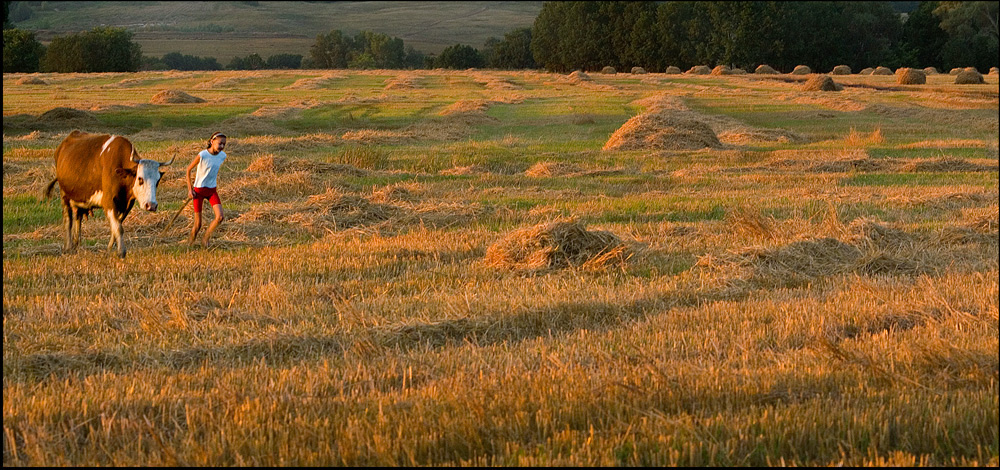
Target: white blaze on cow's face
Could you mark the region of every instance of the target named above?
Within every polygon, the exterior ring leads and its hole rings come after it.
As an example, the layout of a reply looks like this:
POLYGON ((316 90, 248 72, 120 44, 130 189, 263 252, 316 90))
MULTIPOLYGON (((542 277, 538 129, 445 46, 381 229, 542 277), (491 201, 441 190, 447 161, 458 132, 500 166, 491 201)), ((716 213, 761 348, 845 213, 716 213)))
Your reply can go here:
POLYGON ((163 174, 160 170, 161 163, 153 160, 144 159, 140 160, 136 169, 136 177, 132 187, 132 192, 141 208, 154 213, 157 209, 157 204, 156 193, 158 184, 163 174))

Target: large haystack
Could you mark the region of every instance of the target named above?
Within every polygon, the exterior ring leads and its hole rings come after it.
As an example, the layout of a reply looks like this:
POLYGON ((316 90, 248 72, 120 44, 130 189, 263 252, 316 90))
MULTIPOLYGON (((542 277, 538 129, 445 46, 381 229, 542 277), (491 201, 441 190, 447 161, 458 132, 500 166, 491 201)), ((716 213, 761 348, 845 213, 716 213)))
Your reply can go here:
POLYGON ((962 70, 963 72, 963 68, 957 67, 953 68, 949 71, 950 76, 951 75, 958 75, 962 70))
POLYGON ((996 75, 1000 74, 1000 69, 997 68, 999 67, 991 67, 988 74, 991 75, 996 75))
POLYGON ((955 84, 984 84, 985 82, 983 76, 979 72, 971 70, 963 70, 956 75, 955 84))
POLYGON ((196 97, 179 90, 165 90, 156 94, 151 98, 150 102, 154 104, 177 104, 200 103, 206 102, 203 98, 196 97))
POLYGON ((629 255, 628 247, 613 233, 606 231, 587 231, 583 223, 577 220, 562 219, 532 227, 520 229, 510 233, 487 249, 484 262, 488 265, 504 268, 533 270, 566 268, 572 266, 588 268, 600 268, 613 261, 623 262, 629 255))
POLYGON ((655 110, 633 117, 614 132, 604 146, 602 150, 695 150, 705 148, 718 148, 722 145, 715 133, 707 124, 696 120, 683 113, 676 113, 669 110, 655 110))
POLYGON ((695 75, 707 75, 711 73, 712 69, 707 66, 703 65, 699 65, 691 68, 685 73, 695 75))
POLYGON ((880 67, 876 67, 872 73, 872 75, 893 75, 893 71, 892 70, 888 68, 883 66, 878 66, 880 67))
POLYGON ((731 68, 725 65, 719 65, 712 69, 711 74, 712 75, 727 75, 731 74, 731 68))
POLYGON ((863 69, 859 72, 859 75, 871 75, 875 69, 868 67, 863 69))
POLYGON ((803 91, 838 91, 842 90, 842 86, 834 82, 830 76, 826 75, 815 75, 806 81, 802 88, 803 91))
POLYGON ((631 73, 634 74, 646 74, 647 72, 643 67, 635 66, 631 68, 631 73))
POLYGON ((615 74, 618 72, 617 71, 614 67, 610 66, 606 66, 602 68, 601 73, 604 74, 615 74))
POLYGON ((754 73, 759 74, 778 74, 778 72, 774 69, 768 65, 764 64, 760 65, 756 68, 754 73))
POLYGON ((830 74, 833 75, 851 75, 852 71, 850 67, 846 65, 838 65, 833 68, 830 74))
POLYGON ((679 74, 682 72, 681 71, 678 67, 674 66, 668 66, 665 71, 664 73, 667 74, 679 74))
POLYGON ((941 73, 934 67, 926 67, 922 70, 925 74, 926 75, 935 75, 941 73))
POLYGON ((899 68, 895 74, 897 84, 905 85, 926 84, 926 74, 921 70, 906 68, 899 68))
POLYGON ((812 69, 809 67, 805 65, 799 65, 795 67, 791 73, 793 75, 807 75, 812 73, 812 69))

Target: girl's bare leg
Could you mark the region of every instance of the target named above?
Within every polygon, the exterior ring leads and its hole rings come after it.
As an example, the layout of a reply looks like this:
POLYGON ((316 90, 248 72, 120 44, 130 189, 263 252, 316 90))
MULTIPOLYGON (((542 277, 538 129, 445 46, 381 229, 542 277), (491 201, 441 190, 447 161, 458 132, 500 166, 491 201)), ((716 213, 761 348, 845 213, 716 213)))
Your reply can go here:
POLYGON ((212 207, 215 217, 208 227, 203 239, 202 244, 205 247, 207 247, 209 239, 215 230, 218 226, 224 219, 224 215, 223 210, 220 204, 213 204, 212 207))
POLYGON ((202 215, 200 211, 195 211, 194 214, 194 218, 191 232, 187 242, 189 246, 193 245, 197 234, 201 227, 201 215, 202 215))

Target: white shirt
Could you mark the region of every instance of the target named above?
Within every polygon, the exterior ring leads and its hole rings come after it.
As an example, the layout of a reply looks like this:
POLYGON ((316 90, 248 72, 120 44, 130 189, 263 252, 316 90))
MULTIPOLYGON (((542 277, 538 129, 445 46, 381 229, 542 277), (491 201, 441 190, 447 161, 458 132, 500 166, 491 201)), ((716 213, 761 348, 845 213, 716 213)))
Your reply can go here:
POLYGON ((199 153, 200 160, 197 166, 197 171, 195 180, 193 186, 201 188, 215 188, 217 185, 217 175, 220 167, 227 156, 225 152, 221 151, 215 155, 211 154, 209 150, 205 149, 199 153))

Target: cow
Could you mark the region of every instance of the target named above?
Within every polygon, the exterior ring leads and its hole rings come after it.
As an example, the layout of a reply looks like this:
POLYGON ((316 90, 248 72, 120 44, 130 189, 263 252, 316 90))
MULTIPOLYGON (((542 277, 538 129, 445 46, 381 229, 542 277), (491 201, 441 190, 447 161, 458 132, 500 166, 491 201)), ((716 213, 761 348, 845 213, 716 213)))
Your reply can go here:
POLYGON ((109 253, 117 242, 117 255, 123 259, 126 253, 122 223, 136 202, 145 210, 152 212, 157 210, 156 190, 163 172, 160 168, 172 164, 176 156, 166 163, 140 158, 133 144, 125 137, 106 134, 93 134, 74 130, 61 143, 55 151, 56 178, 49 183, 44 192, 44 198, 50 197, 54 186, 58 183, 62 194, 62 203, 65 216, 66 238, 64 252, 74 253, 79 245, 82 220, 96 208, 102 208, 109 221, 111 235, 108 247, 109 253))

